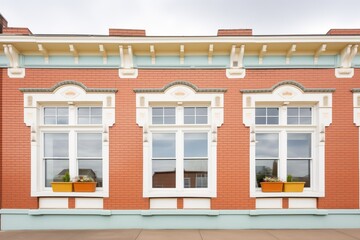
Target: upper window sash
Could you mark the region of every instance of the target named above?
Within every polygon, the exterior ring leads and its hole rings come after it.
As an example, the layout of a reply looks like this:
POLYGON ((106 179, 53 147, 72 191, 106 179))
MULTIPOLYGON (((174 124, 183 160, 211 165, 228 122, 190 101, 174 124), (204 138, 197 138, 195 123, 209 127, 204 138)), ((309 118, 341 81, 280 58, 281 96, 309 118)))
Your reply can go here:
POLYGON ((184 107, 184 124, 207 124, 208 122, 208 108, 206 107, 184 107))
POLYGON ((285 107, 285 111, 283 111, 277 107, 255 107, 255 124, 258 125, 312 125, 313 121, 313 107, 285 107))
POLYGON ((45 125, 51 124, 58 125, 68 125, 69 123, 69 108, 67 107, 44 107, 43 112, 43 116, 44 116, 43 120, 45 125))
POLYGON ((78 107, 77 110, 77 123, 80 124, 102 124, 102 107, 78 107))
POLYGON ((174 107, 152 107, 152 124, 176 124, 176 108, 174 107))
POLYGON ((265 125, 278 125, 279 123, 279 108, 273 107, 260 107, 255 109, 255 122, 256 124, 265 125))

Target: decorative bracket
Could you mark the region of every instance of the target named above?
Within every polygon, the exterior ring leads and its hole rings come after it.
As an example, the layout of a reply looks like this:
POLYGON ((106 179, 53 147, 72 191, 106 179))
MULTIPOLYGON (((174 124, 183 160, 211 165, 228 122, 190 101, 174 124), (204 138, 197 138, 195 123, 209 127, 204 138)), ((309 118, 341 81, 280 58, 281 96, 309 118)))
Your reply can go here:
POLYGON ((245 49, 245 45, 241 45, 240 47, 236 47, 236 45, 233 45, 232 48, 230 56, 230 69, 226 69, 226 76, 229 78, 244 78, 246 73, 245 69, 243 67, 243 61, 245 49))
POLYGON ((99 50, 102 55, 103 59, 103 64, 107 64, 107 52, 104 46, 105 45, 100 44, 99 46, 99 50))
POLYGON ((263 62, 263 58, 267 51, 267 45, 262 45, 262 47, 259 53, 259 64, 262 64, 263 62))
POLYGON ((69 47, 70 52, 73 54, 74 59, 74 63, 77 64, 78 64, 79 60, 79 55, 75 47, 73 46, 75 45, 70 44, 69 47))
POLYGON ((25 76, 25 68, 20 68, 19 57, 19 53, 17 49, 13 46, 10 44, 8 45, 3 45, 4 49, 4 52, 10 63, 10 67, 8 69, 8 76, 11 78, 24 78, 25 76))
POLYGON ((184 64, 184 53, 185 49, 184 51, 184 45, 180 45, 180 64, 184 64))
POLYGON ((326 51, 327 45, 328 44, 322 44, 315 53, 314 56, 314 64, 318 64, 318 59, 321 54, 326 51))
POLYGON ((135 69, 134 67, 133 60, 133 56, 132 47, 129 45, 126 50, 122 45, 120 45, 119 48, 121 63, 119 71, 119 77, 122 78, 137 78, 138 74, 138 69, 135 69))
POLYGON ((42 54, 44 56, 44 60, 47 65, 49 62, 49 56, 47 51, 43 46, 42 44, 38 44, 38 49, 42 54))
POLYGON ((297 45, 295 44, 294 43, 288 51, 287 50, 286 59, 286 64, 289 64, 290 63, 290 59, 294 52, 296 52, 296 49, 297 45))
POLYGON ((155 49, 154 45, 150 45, 150 50, 151 60, 151 64, 155 64, 156 62, 156 58, 155 49))
POLYGON ((210 44, 209 47, 208 60, 208 64, 212 64, 213 48, 214 50, 213 45, 214 44, 210 44))
POLYGON ((358 45, 348 45, 341 51, 340 62, 340 68, 335 69, 335 76, 338 78, 352 78, 354 74, 354 70, 355 69, 351 68, 353 60, 358 51, 358 45))

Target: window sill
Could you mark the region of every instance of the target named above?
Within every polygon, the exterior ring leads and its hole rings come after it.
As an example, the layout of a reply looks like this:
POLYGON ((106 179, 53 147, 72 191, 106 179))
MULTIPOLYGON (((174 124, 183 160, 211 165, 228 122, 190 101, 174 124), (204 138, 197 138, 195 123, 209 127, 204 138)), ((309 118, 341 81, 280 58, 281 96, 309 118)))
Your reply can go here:
POLYGON ((98 190, 99 191, 91 192, 56 192, 48 191, 32 192, 31 195, 33 197, 109 197, 109 193, 107 192, 102 191, 98 190))
POLYGON ((312 191, 308 190, 310 191, 298 192, 263 192, 260 190, 258 191, 252 192, 250 193, 250 197, 262 198, 271 197, 325 197, 325 193, 324 192, 312 191))
POLYGON ((174 190, 168 189, 166 190, 155 190, 147 191, 143 193, 143 197, 147 198, 152 197, 156 198, 165 197, 163 198, 170 197, 195 197, 212 198, 216 197, 216 192, 215 192, 208 190, 203 190, 197 191, 193 190, 189 191, 179 190, 174 190))

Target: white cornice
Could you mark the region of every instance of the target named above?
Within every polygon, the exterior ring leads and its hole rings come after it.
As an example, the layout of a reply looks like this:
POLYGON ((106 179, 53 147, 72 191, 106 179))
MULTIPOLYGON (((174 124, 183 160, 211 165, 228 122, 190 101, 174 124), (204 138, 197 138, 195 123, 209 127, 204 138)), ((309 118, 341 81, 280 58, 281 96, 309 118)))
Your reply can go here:
POLYGON ((342 43, 347 42, 360 43, 360 36, 323 36, 325 35, 317 36, 268 36, 230 37, 163 37, 119 37, 97 36, 23 36, 16 36, 0 35, 0 42, 3 43, 22 42, 45 43, 100 43, 129 44, 154 43, 205 43, 209 44, 214 43, 259 43, 263 44, 270 43, 342 43))

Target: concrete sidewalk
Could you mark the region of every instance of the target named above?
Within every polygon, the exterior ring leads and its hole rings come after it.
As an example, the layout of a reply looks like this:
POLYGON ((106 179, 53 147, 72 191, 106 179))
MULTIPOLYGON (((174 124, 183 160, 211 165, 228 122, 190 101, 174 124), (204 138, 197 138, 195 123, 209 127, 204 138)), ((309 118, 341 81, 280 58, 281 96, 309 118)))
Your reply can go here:
POLYGON ((0 231, 0 240, 77 240, 81 239, 92 240, 177 240, 236 240, 240 239, 249 240, 360 240, 360 229, 332 229, 310 230, 156 230, 134 229, 127 230, 46 230, 40 231, 36 230, 30 231, 0 231))

